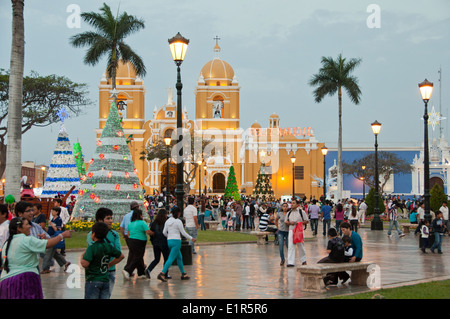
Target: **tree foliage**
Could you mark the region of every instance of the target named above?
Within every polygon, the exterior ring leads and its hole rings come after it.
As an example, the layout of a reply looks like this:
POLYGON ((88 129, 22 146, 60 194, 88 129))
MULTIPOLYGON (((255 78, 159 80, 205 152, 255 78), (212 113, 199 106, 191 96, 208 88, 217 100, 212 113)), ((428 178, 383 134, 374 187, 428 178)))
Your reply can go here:
POLYGON ((96 31, 88 31, 72 36, 69 42, 75 47, 88 47, 84 59, 84 63, 92 66, 96 65, 103 56, 107 55, 107 69, 108 75, 112 80, 112 87, 116 88, 116 73, 120 59, 124 63, 131 62, 135 69, 137 75, 145 76, 146 72, 146 68, 141 57, 135 53, 129 45, 124 42, 125 38, 145 27, 144 21, 124 12, 116 15, 112 13, 111 9, 105 2, 100 9, 100 13, 94 12, 83 12, 81 16, 85 22, 93 27, 96 31))
POLYGON ((362 60, 357 58, 352 58, 348 60, 341 55, 340 53, 336 59, 330 57, 322 57, 321 61, 322 65, 317 74, 313 75, 309 82, 309 85, 315 87, 313 93, 316 103, 320 103, 326 96, 334 96, 337 92, 338 98, 338 159, 337 172, 338 194, 339 199, 342 199, 343 179, 342 142, 342 91, 346 92, 352 103, 358 105, 361 98, 361 91, 358 84, 358 78, 352 75, 352 73, 360 64, 362 60))
MULTIPOLYGON (((405 174, 411 172, 412 166, 405 160, 399 157, 395 154, 391 152, 378 152, 378 172, 381 177, 379 181, 379 190, 382 195, 385 184, 389 181, 391 174, 405 174)), ((360 181, 363 176, 365 185, 371 187, 375 187, 375 153, 370 153, 357 160, 355 160, 351 163, 343 162, 343 168, 344 174, 351 175, 360 181), (365 166, 364 170, 361 168, 365 166)))
MULTIPOLYGON (((367 195, 366 196, 365 201, 368 207, 366 214, 369 215, 370 215, 374 213, 375 203, 375 189, 371 187, 367 195)), ((386 211, 386 206, 385 208, 383 200, 381 196, 379 196, 378 206, 380 215, 386 211)))
MULTIPOLYGON (((22 120, 21 129, 22 135, 34 127, 44 127, 60 121, 57 113, 63 105, 69 115, 76 116, 82 114, 84 109, 92 103, 88 97, 89 94, 87 84, 74 82, 64 76, 52 75, 42 76, 33 71, 29 76, 24 76, 23 83, 22 120)), ((6 138, 8 131, 7 125, 9 97, 9 73, 3 69, 0 69, 0 150, 0 177, 5 167, 6 155, 2 148, 6 149, 6 138)))
POLYGON ((443 189, 437 184, 435 184, 431 190, 430 193, 430 207, 433 212, 435 212, 439 210, 439 209, 442 205, 443 201, 447 201, 447 197, 443 189))

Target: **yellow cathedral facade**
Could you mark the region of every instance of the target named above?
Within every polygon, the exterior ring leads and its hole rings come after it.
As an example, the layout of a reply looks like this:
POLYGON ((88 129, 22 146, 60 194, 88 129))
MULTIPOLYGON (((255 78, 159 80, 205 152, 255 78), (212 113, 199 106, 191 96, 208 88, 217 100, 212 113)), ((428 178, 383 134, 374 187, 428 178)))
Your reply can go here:
MULTIPOLYGON (((195 96, 195 117, 191 120, 185 108, 182 112, 183 129, 193 135, 211 141, 205 148, 202 158, 185 158, 185 171, 189 172, 197 167, 193 162, 201 161, 200 168, 190 183, 190 194, 206 193, 210 195, 223 195, 230 167, 234 167, 236 178, 241 195, 252 196, 259 172, 268 174, 275 198, 295 195, 319 198, 324 192, 320 181, 323 177, 324 167, 321 149, 324 144, 316 140, 313 129, 309 127, 280 127, 280 119, 277 114, 268 115, 268 125, 264 128, 256 120, 249 128, 243 129, 240 124, 240 92, 241 88, 231 65, 220 58, 220 48, 216 41, 214 49, 214 57, 201 68, 194 92, 195 96)), ((116 89, 119 93, 117 105, 125 135, 130 138, 129 146, 138 175, 145 191, 146 195, 160 194, 167 186, 166 159, 140 159, 143 151, 176 131, 177 112, 172 89, 168 89, 168 99, 166 104, 154 108, 150 119, 146 120, 145 95, 145 88, 143 80, 137 76, 131 64, 120 63, 116 74, 116 89)), ((111 98, 111 80, 104 73, 99 85, 99 128, 95 131, 99 139, 108 115, 111 98)), ((169 189, 173 194, 176 178, 176 170, 169 165, 169 189)))

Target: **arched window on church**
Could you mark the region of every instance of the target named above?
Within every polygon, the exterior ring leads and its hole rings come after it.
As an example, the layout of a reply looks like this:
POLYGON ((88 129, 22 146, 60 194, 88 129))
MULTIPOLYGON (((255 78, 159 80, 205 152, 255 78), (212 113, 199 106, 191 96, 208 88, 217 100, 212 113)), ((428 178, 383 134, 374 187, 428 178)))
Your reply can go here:
POLYGON ((213 98, 213 118, 223 118, 224 116, 224 102, 222 97, 221 96, 217 96, 213 98))
POLYGON ((125 97, 123 96, 118 96, 117 103, 117 107, 119 115, 120 118, 125 119, 127 118, 127 101, 125 97))

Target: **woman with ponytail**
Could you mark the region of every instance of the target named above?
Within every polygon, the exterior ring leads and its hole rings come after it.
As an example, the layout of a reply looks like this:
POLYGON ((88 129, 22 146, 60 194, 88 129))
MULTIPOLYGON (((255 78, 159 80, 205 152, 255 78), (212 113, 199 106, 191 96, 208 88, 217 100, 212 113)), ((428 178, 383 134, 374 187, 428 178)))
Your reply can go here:
POLYGON ((49 239, 39 239, 30 235, 31 226, 29 221, 22 217, 15 217, 10 221, 9 228, 9 237, 2 247, 0 263, 2 270, 0 281, 0 299, 43 299, 42 287, 38 269, 39 259, 39 254, 44 253, 46 249, 57 245, 61 240, 72 237, 70 231, 65 231, 56 237, 49 239))

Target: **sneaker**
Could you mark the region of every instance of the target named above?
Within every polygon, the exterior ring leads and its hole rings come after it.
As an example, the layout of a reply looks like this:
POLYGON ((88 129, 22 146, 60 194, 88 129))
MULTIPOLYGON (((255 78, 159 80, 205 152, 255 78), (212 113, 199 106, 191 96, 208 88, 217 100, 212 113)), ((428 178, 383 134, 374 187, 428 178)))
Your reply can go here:
POLYGON ((169 275, 167 275, 165 276, 166 280, 172 279, 173 278, 169 275))
POLYGON ((191 278, 185 273, 183 273, 181 277, 181 280, 188 280, 191 278))
POLYGON ((399 235, 399 238, 401 238, 405 236, 405 234, 403 233, 399 235))
POLYGON ((438 251, 438 254, 443 254, 443 252, 442 251, 438 251))
POLYGON ((163 282, 167 282, 166 278, 165 277, 164 273, 161 272, 157 277, 157 279, 161 280, 163 282))
POLYGON ((147 276, 144 274, 139 276, 138 275, 137 279, 147 279, 147 276))
POLYGON ((301 264, 303 265, 307 265, 307 262, 306 261, 301 264))
POLYGON ((131 276, 130 275, 126 270, 122 270, 122 273, 124 277, 124 279, 129 280, 131 276))
POLYGON ((435 253, 434 249, 430 249, 430 251, 434 254, 435 253))
POLYGON ((292 264, 288 264, 287 267, 294 267, 294 265, 292 264))
POLYGON ((280 266, 283 266, 285 264, 285 260, 283 260, 280 262, 280 266))
POLYGON ((428 253, 424 250, 426 249, 421 249, 424 254, 426 254, 428 253))
POLYGON ((151 278, 149 269, 147 267, 145 270, 145 274, 146 278, 150 279, 151 278))

